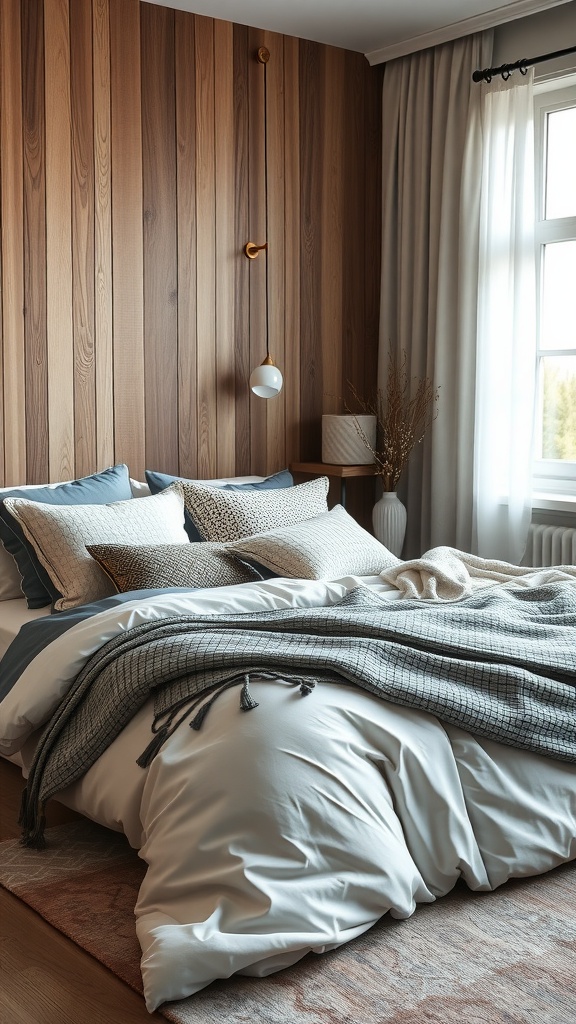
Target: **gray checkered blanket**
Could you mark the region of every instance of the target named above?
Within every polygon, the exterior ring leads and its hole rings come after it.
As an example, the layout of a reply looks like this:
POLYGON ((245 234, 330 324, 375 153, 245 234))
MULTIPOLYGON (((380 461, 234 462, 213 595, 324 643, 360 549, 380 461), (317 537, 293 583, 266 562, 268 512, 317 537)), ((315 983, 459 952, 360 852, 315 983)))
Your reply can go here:
POLYGON ((389 602, 360 587, 331 607, 279 610, 231 615, 184 616, 147 622, 112 638, 87 662, 39 741, 22 807, 23 840, 29 845, 42 845, 42 807, 48 798, 82 777, 152 693, 155 697, 154 738, 138 762, 145 767, 173 730, 188 718, 197 729, 218 695, 229 686, 241 685, 241 710, 257 707, 248 687, 250 677, 282 678, 300 686, 302 694, 310 694, 319 682, 351 683, 394 703, 420 709, 478 735, 565 761, 576 762, 576 587, 570 583, 557 583, 530 590, 498 587, 450 605, 424 605, 419 601, 389 602))

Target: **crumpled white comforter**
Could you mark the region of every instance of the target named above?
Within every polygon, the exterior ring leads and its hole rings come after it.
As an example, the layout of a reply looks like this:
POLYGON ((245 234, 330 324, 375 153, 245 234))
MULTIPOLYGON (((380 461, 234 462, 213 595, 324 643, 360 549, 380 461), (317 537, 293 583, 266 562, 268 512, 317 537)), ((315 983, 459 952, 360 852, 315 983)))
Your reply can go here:
MULTIPOLYGON (((429 902, 449 891, 461 876, 473 890, 493 888, 512 876, 538 874, 576 856, 576 767, 478 738, 423 713, 395 706, 351 686, 325 683, 304 699, 293 686, 262 680, 250 684, 259 707, 246 715, 239 712, 237 690, 229 690, 218 699, 198 733, 181 725, 145 772, 134 763, 150 739, 151 704, 142 709, 85 777, 58 798, 103 824, 124 831, 149 866, 136 904, 136 927, 142 950, 142 973, 147 1007, 151 1012, 164 1001, 185 998, 217 979, 239 972, 263 976, 295 962, 310 951, 323 952, 364 932, 386 912, 397 918, 408 918, 419 902, 429 902)), ((231 611, 332 603, 365 580, 350 578, 330 583, 279 580, 152 599, 112 609, 69 631, 51 646, 50 675, 41 656, 34 661, 0 708, 0 748, 9 753, 20 748, 25 764, 31 759, 35 732, 85 660, 102 639, 145 618, 174 614, 174 609, 231 611)))

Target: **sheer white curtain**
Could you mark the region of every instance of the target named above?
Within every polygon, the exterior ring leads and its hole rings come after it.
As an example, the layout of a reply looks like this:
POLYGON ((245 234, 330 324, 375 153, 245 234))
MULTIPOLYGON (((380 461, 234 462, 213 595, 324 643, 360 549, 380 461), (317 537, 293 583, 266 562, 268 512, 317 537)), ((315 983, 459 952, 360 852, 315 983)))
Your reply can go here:
POLYGON ((480 554, 519 563, 524 550, 531 517, 532 460, 535 371, 535 313, 533 85, 532 72, 483 85, 481 118, 483 144, 480 212, 475 442, 474 451, 474 507, 477 550, 480 554))

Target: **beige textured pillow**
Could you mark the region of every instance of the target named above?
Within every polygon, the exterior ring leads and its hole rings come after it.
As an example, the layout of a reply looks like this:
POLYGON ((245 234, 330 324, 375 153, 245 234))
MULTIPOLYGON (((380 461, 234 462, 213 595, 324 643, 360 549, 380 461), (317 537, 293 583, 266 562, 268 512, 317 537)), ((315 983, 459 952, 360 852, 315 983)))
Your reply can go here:
POLYGON ((220 544, 205 542, 192 543, 183 544, 144 545, 140 546, 115 544, 107 545, 88 545, 87 549, 106 573, 119 592, 152 588, 181 587, 214 587, 237 584, 260 579, 260 574, 249 565, 238 561, 220 544))
POLYGON ((389 568, 401 562, 390 551, 356 522, 341 505, 337 505, 332 510, 307 521, 244 539, 228 545, 227 549, 241 558, 264 565, 280 576, 308 579, 335 579, 348 575, 378 575, 384 567, 389 568))
POLYGON ((157 495, 99 505, 56 506, 19 498, 6 498, 5 504, 9 511, 18 521, 57 590, 62 596, 55 601, 54 608, 59 611, 107 596, 115 592, 110 580, 86 550, 87 544, 108 543, 189 543, 184 527, 184 507, 182 491, 176 483, 157 495))
POLYGON ((180 482, 184 495, 185 505, 204 540, 219 542, 232 542, 244 537, 307 520, 327 511, 328 477, 320 477, 296 486, 269 490, 244 492, 228 491, 194 482, 180 482))

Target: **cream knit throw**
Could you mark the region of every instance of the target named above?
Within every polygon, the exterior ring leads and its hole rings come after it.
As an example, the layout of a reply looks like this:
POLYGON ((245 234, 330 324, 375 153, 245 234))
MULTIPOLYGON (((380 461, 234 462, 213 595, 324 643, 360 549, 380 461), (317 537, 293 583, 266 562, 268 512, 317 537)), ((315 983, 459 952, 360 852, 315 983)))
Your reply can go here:
POLYGON ((576 565, 566 565, 542 568, 522 567, 502 561, 487 559, 446 546, 439 546, 424 553, 420 558, 400 563, 395 567, 384 569, 380 574, 380 578, 400 590, 402 598, 411 598, 438 602, 457 600, 470 594, 476 589, 512 582, 517 586, 532 587, 563 580, 572 579, 576 586, 576 565))

